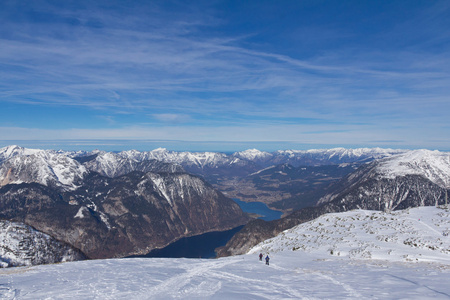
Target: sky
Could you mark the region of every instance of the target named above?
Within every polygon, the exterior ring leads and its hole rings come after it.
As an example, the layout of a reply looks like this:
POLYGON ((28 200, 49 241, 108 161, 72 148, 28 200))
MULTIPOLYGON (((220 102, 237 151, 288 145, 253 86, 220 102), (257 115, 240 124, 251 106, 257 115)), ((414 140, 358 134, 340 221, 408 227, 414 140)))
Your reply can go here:
POLYGON ((0 146, 15 144, 45 148, 122 150, 126 149, 151 150, 160 146, 173 150, 200 150, 235 151, 253 148, 264 150, 348 147, 420 148, 450 150, 450 2, 429 0, 379 1, 340 0, 266 1, 99 1, 1 0, 0 5, 0 146))

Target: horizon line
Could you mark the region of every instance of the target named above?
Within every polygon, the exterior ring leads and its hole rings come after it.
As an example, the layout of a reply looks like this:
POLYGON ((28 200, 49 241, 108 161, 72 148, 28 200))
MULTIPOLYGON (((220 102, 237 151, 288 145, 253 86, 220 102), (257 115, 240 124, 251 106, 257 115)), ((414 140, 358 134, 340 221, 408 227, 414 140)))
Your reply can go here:
POLYGON ((398 150, 416 150, 421 149, 436 150, 444 152, 450 152, 450 150, 431 147, 426 148, 422 147, 411 147, 390 145, 389 141, 380 142, 379 145, 369 144, 316 144, 287 141, 196 141, 174 140, 153 140, 147 139, 143 140, 113 139, 60 139, 56 140, 0 140, 0 148, 16 145, 25 148, 43 148, 55 150, 74 151, 90 151, 97 150, 111 152, 117 152, 129 150, 146 151, 151 151, 160 148, 164 148, 170 151, 181 152, 185 151, 192 152, 220 152, 224 153, 237 152, 254 149, 265 152, 273 152, 285 150, 327 150, 339 148, 348 149, 372 149, 376 148, 398 150))

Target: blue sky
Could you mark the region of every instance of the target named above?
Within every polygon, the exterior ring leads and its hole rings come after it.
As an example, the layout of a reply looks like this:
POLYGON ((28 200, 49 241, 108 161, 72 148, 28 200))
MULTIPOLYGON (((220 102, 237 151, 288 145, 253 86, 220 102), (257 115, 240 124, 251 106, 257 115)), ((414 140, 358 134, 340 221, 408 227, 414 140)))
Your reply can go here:
POLYGON ((51 148, 97 148, 115 150, 135 148, 146 151, 160 146, 175 150, 201 150, 232 151, 256 147, 262 150, 344 147, 372 147, 450 149, 450 1, 317 1, 86 1, 1 0, 0 5, 0 147, 13 143, 51 148))

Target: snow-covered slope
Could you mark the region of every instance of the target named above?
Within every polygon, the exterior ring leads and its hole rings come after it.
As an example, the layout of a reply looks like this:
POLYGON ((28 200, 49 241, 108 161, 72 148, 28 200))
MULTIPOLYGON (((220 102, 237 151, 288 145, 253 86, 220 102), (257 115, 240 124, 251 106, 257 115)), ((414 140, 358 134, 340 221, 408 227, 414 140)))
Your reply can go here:
POLYGON ((19 223, 0 220, 0 267, 22 266, 80 260, 86 258, 79 251, 69 246, 54 239, 48 235, 35 230, 29 226, 19 223))
POLYGON ((450 286, 447 281, 450 276, 450 265, 448 257, 448 239, 439 241, 438 234, 448 229, 448 211, 437 211, 420 208, 393 215, 377 214, 368 211, 354 212, 338 215, 328 215, 319 220, 323 225, 309 223, 308 232, 290 231, 254 249, 251 254, 212 260, 200 259, 136 258, 84 261, 22 268, 0 269, 0 298, 5 299, 203 299, 444 299, 450 298, 450 286), (268 250, 271 259, 269 266, 259 261, 257 255, 260 250, 268 250), (373 260, 362 254, 369 252, 373 255, 392 248, 393 252, 382 255, 383 260, 373 260), (397 232, 390 227, 399 224, 408 227, 397 232), (354 251, 355 255, 346 255, 352 247, 363 251, 354 251), (406 228, 417 231, 413 237, 406 228), (399 256, 405 249, 407 257, 399 256), (302 234, 309 234, 310 238, 302 238, 302 234), (385 247, 386 242, 393 247, 385 247), (346 247, 346 240, 351 245, 346 247))
POLYGON ((325 254, 356 259, 376 259, 392 261, 439 262, 450 266, 450 210, 433 207, 419 207, 388 213, 376 211, 358 210, 341 213, 326 214, 312 221, 304 223, 283 232, 277 236, 261 243, 251 249, 249 253, 276 253, 284 251, 294 251, 325 254))

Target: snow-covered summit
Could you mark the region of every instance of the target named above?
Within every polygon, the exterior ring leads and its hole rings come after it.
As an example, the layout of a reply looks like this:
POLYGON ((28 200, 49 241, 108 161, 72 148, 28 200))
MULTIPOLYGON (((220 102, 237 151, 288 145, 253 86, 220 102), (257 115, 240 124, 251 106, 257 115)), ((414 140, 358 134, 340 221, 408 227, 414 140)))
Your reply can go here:
POLYGON ((413 175, 420 175, 426 178, 436 184, 447 189, 450 188, 450 153, 426 150, 415 150, 380 160, 376 170, 386 178, 394 178, 398 176, 413 175))
POLYGON ((234 153, 233 156, 243 159, 249 160, 252 161, 261 160, 265 160, 269 159, 273 157, 273 154, 255 149, 248 149, 248 150, 237 152, 234 153))
POLYGON ((15 145, 10 145, 12 146, 8 146, 1 148, 0 149, 0 163, 10 158, 17 156, 26 155, 30 155, 35 154, 39 152, 42 152, 44 150, 35 149, 31 149, 25 148, 15 145))
POLYGON ((53 151, 47 151, 41 150, 29 155, 15 155, 3 162, 0 166, 0 186, 8 184, 18 184, 23 182, 27 183, 36 182, 47 186, 52 185, 74 190, 77 186, 77 182, 81 180, 88 172, 85 167, 75 160, 63 154, 59 154, 53 151))
POLYGON ((360 160, 369 158, 373 159, 377 159, 389 156, 406 152, 407 150, 396 149, 370 148, 359 148, 351 149, 345 148, 339 147, 341 148, 323 149, 295 150, 279 150, 275 152, 275 155, 286 156, 291 158, 295 157, 308 156, 317 156, 323 159, 335 159, 339 160, 358 159, 360 160))

